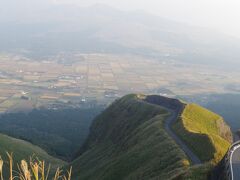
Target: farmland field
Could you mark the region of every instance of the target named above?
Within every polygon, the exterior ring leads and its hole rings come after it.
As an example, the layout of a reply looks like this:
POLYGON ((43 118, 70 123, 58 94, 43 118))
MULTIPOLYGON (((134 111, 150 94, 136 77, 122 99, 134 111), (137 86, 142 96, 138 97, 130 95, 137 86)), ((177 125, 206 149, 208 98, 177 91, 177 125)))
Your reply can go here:
POLYGON ((239 84, 240 80, 231 78, 234 76, 239 76, 239 72, 233 72, 225 70, 211 66, 189 64, 178 62, 168 58, 156 59, 131 55, 92 54, 81 54, 76 53, 73 55, 61 54, 43 59, 37 60, 18 55, 8 54, 0 54, 0 112, 5 112, 9 110, 17 111, 18 108, 26 105, 26 101, 30 102, 25 109, 38 108, 42 106, 50 108, 56 108, 62 104, 74 106, 80 103, 107 104, 117 98, 129 93, 149 93, 171 95, 193 95, 197 93, 229 93, 235 89, 225 88, 235 84, 239 84), (74 61, 70 60, 74 57, 74 61))

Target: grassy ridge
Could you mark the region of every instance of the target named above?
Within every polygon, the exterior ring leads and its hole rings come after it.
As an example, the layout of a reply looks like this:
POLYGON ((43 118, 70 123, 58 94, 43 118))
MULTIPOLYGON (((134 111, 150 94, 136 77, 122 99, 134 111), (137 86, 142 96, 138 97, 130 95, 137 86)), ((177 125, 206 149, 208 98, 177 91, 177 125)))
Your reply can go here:
POLYGON ((231 132, 228 126, 224 122, 222 117, 210 111, 195 104, 188 104, 185 108, 180 119, 172 126, 175 131, 199 157, 203 161, 211 161, 216 163, 222 159, 229 147, 231 142, 231 132))
MULTIPOLYGON (((6 152, 13 153, 13 157, 15 162, 19 162, 23 159, 29 160, 30 156, 34 155, 40 159, 46 161, 46 162, 51 164, 52 168, 55 169, 56 167, 60 167, 66 164, 62 161, 49 155, 43 150, 40 148, 25 141, 17 139, 1 134, 0 135, 0 155, 4 161, 7 161, 8 159, 6 153, 6 152)), ((4 172, 7 172, 8 170, 8 166, 4 166, 4 172)), ((14 167, 16 170, 16 163, 14 167)))
MULTIPOLYGON (((73 176, 77 179, 94 179, 103 180, 112 179, 116 180, 125 179, 181 179, 181 177, 191 177, 198 173, 197 170, 191 172, 189 165, 189 161, 184 153, 175 142, 167 133, 164 129, 164 122, 167 116, 169 115, 167 111, 155 105, 150 104, 140 100, 134 95, 128 95, 114 103, 99 116, 95 120, 91 128, 89 137, 79 154, 80 156, 72 163, 73 169, 73 176)), ((199 176, 199 179, 206 177, 206 174, 199 176)))

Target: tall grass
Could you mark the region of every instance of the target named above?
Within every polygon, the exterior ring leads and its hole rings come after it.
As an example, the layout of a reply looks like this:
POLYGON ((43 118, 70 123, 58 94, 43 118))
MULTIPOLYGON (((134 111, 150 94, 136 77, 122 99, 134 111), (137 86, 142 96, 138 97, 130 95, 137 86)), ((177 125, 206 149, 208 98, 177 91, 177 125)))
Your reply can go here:
POLYGON ((177 122, 173 126, 173 128, 176 133, 192 150, 200 159, 204 162, 210 161, 215 164, 219 162, 223 157, 227 151, 230 145, 231 141, 229 137, 231 136, 231 132, 228 126, 224 122, 221 116, 218 115, 196 104, 187 104, 181 116, 177 122), (227 135, 230 134, 230 136, 227 135))
MULTIPOLYGON (((7 179, 12 180, 16 179, 23 180, 47 180, 51 178, 49 176, 51 167, 50 164, 46 165, 45 161, 39 160, 38 158, 34 157, 30 157, 29 161, 24 160, 24 159, 17 163, 17 168, 15 171, 14 166, 13 154, 6 152, 8 160, 4 162, 0 155, 0 176, 1 180, 7 179), (3 167, 7 166, 9 170, 9 172, 8 173, 4 174, 3 167), (7 174, 8 178, 4 176, 7 174)), ((59 168, 57 168, 52 178, 50 179, 57 180, 71 180, 72 170, 72 168, 65 172, 59 168)))

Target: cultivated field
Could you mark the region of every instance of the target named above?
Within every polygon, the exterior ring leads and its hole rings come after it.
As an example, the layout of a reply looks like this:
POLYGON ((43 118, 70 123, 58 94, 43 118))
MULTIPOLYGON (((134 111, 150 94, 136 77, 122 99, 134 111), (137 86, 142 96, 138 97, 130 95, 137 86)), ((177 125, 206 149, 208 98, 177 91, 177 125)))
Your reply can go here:
POLYGON ((26 107, 25 110, 42 106, 50 107, 54 106, 56 108, 60 104, 73 104, 90 102, 106 104, 123 95, 130 93, 152 93, 166 95, 191 95, 197 93, 219 93, 230 92, 229 87, 239 84, 240 80, 232 77, 240 76, 239 72, 222 71, 224 70, 202 65, 192 65, 177 62, 167 57, 162 59, 153 59, 136 56, 124 55, 96 54, 78 54, 70 55, 62 53, 58 55, 41 60, 35 60, 20 56, 9 54, 0 54, 0 112, 4 112, 8 110, 16 110, 20 107, 26 107), (24 102, 29 100, 31 103, 24 102))

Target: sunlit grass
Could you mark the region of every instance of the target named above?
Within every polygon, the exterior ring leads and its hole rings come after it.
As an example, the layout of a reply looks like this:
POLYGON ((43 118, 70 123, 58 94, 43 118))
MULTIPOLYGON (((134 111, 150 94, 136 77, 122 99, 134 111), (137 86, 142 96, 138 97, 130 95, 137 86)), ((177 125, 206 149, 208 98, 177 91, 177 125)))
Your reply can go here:
POLYGON ((52 177, 50 178, 50 175, 51 165, 46 165, 45 161, 41 160, 40 160, 36 157, 32 156, 28 161, 23 159, 19 162, 15 162, 17 163, 17 169, 14 169, 14 160, 13 155, 14 154, 6 152, 8 158, 9 159, 5 161, 0 157, 0 176, 1 180, 7 179, 12 180, 16 179, 23 180, 46 180, 51 179, 56 180, 71 180, 72 171, 72 167, 67 171, 66 172, 59 168, 57 168, 53 176, 53 179, 52 177), (9 171, 5 175, 3 170, 4 166, 8 166, 7 167, 9 171))
POLYGON ((176 132, 199 157, 203 161, 210 161, 216 163, 220 161, 227 151, 230 144, 231 139, 229 134, 231 130, 226 126, 222 117, 202 107, 195 104, 187 104, 181 116, 178 121, 174 124, 173 128, 176 132))

